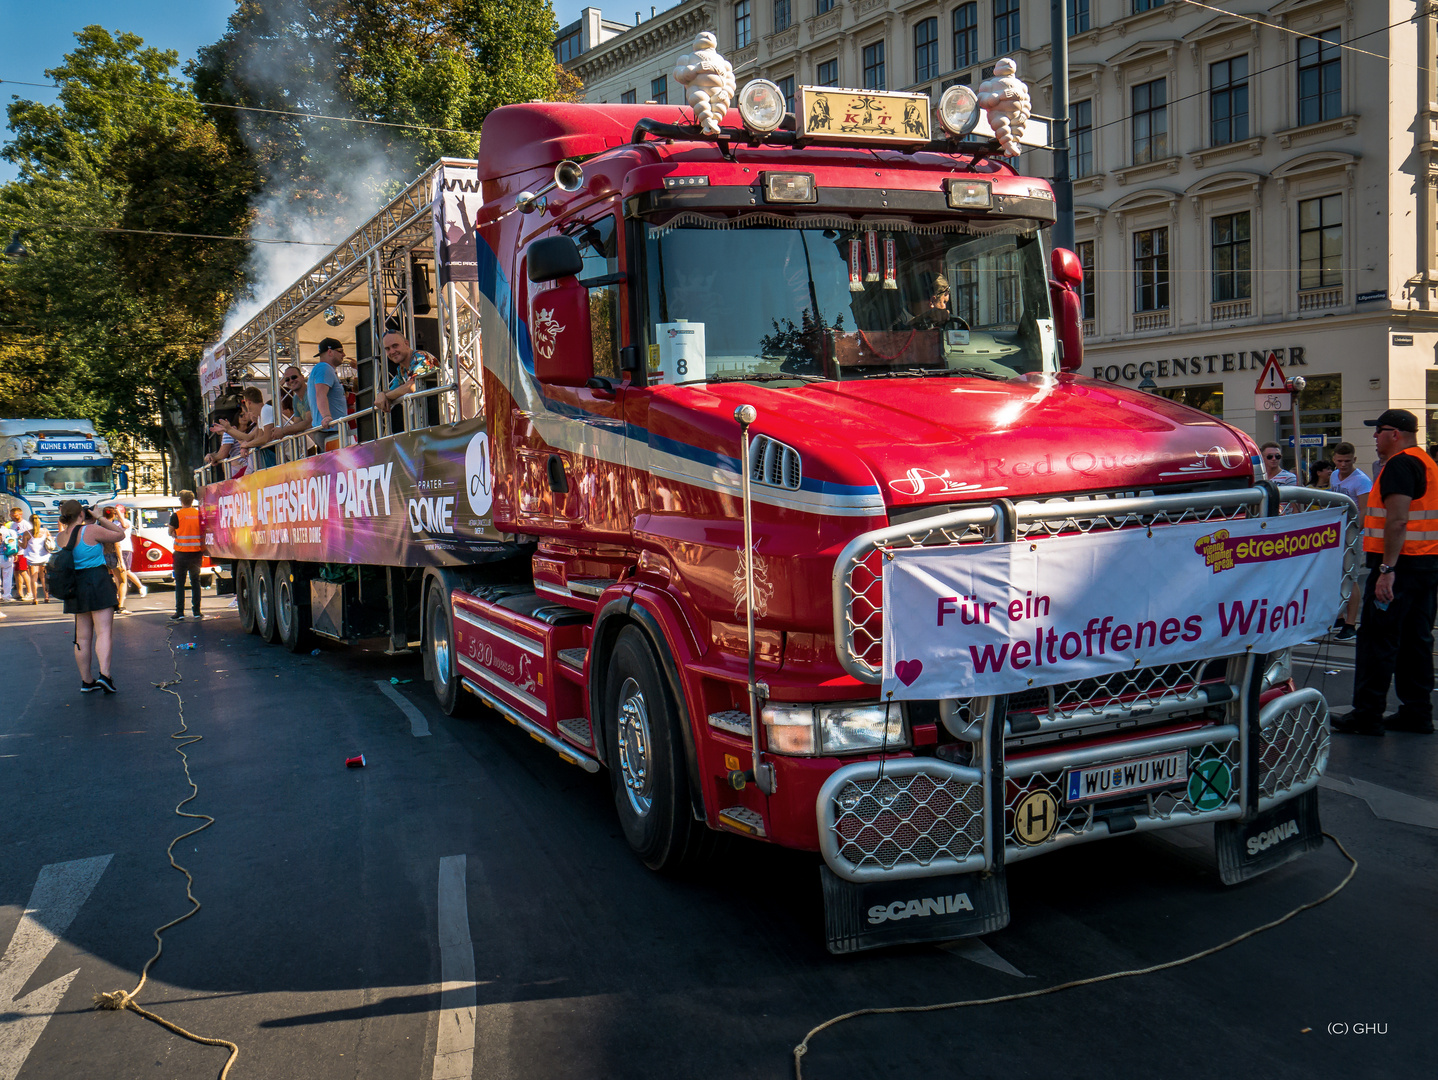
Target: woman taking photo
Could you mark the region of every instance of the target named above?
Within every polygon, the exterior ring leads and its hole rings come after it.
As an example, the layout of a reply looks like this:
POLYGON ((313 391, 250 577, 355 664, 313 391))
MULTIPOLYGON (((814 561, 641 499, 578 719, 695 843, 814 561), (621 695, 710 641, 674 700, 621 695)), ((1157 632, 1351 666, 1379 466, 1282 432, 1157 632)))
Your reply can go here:
POLYGON ((49 604, 50 598, 45 578, 46 566, 55 547, 54 540, 37 515, 32 515, 30 520, 32 528, 26 535, 26 543, 25 552, 28 563, 27 577, 32 605, 38 603, 38 594, 41 589, 45 590, 45 603, 49 604))
POLYGON ((77 666, 82 679, 81 691, 115 693, 116 689, 110 675, 112 643, 113 611, 117 602, 116 589, 106 563, 103 545, 118 542, 125 535, 119 527, 99 521, 75 500, 66 500, 60 507, 61 531, 58 538, 58 547, 65 548, 74 540, 75 596, 64 601, 64 613, 76 615, 75 641, 77 666))

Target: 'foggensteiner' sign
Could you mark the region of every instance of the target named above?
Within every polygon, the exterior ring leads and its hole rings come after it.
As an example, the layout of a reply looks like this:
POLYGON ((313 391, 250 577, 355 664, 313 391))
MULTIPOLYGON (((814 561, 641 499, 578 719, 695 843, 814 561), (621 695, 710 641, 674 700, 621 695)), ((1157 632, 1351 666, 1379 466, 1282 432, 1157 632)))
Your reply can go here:
POLYGON ((1176 525, 971 547, 898 549, 884 564, 883 690, 898 699, 932 699, 994 695, 1134 669, 1244 652, 1272 652, 1325 634, 1340 601, 1344 521, 1337 509, 1288 516, 1176 525))

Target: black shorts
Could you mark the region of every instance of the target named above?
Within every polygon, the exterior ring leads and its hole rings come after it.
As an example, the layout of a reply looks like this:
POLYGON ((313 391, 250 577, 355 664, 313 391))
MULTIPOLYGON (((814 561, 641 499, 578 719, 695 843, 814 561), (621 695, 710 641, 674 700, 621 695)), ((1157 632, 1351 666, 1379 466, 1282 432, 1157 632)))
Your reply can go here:
POLYGON ((64 613, 69 614, 87 613, 116 607, 118 600, 115 584, 109 570, 104 567, 92 567, 76 571, 76 596, 64 601, 64 613))

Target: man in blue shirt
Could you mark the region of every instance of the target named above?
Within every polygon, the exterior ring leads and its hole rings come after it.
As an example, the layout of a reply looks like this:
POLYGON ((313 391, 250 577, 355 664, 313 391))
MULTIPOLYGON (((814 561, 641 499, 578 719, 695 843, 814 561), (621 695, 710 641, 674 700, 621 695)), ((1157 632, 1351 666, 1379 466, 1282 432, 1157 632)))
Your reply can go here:
POLYGON ((318 359, 308 374, 307 399, 314 425, 323 425, 323 430, 317 434, 317 444, 321 450, 335 449, 339 446, 338 431, 333 425, 335 419, 346 415, 346 396, 335 369, 344 359, 343 345, 338 339, 324 337, 319 344, 318 359))

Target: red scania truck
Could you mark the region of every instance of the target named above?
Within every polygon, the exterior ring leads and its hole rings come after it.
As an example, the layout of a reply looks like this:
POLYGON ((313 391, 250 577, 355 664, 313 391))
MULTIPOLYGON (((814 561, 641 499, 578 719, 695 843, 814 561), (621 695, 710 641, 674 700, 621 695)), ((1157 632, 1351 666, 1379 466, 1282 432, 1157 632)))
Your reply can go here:
MULTIPOLYGON (((713 829, 820 853, 831 950, 986 933, 1007 923, 1006 864, 1119 832, 1215 822, 1224 880, 1244 879, 1320 843, 1315 795, 1328 750, 1327 707, 1317 691, 1293 689, 1285 654, 1243 649, 1072 680, 1059 662, 1022 693, 930 700, 881 700, 883 622, 884 560, 897 550, 1051 543, 1103 533, 1264 520, 1299 501, 1299 491, 1255 484, 1253 441, 1215 418, 1150 395, 1082 377, 1078 259, 1047 240, 1056 209, 1050 186, 1005 162, 966 88, 954 88, 935 111, 919 96, 803 87, 794 114, 774 113, 771 94, 745 87, 716 136, 703 133, 683 106, 531 104, 498 108, 485 120, 479 161, 436 165, 411 204, 396 204, 296 287, 305 289, 227 343, 232 375, 247 353, 309 358, 319 312, 364 276, 374 328, 411 329, 426 274, 439 277, 439 376, 406 404, 405 431, 354 441, 326 453, 280 452, 280 463, 202 487, 209 554, 232 562, 245 626, 293 649, 311 632, 344 641, 387 635, 395 649, 422 648, 425 674, 447 714, 481 701, 584 770, 607 770, 627 844, 654 870, 692 861, 713 829)), ((1342 504, 1308 491, 1303 506, 1342 504)))

